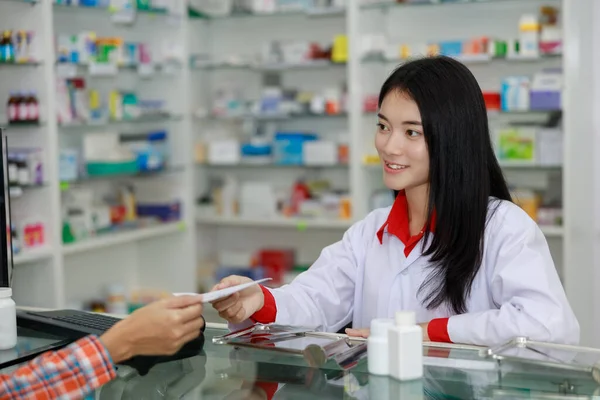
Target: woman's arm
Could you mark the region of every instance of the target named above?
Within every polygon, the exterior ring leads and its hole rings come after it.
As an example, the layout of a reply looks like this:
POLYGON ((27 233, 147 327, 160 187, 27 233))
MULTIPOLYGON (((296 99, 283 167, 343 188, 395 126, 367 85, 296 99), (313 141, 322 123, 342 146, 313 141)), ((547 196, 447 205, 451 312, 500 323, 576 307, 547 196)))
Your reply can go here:
POLYGON ((9 375, 0 375, 0 398, 5 399, 79 399, 113 379, 116 375, 115 369, 108 352, 97 336, 88 336, 58 351, 46 353, 32 360, 9 375))
POLYGON ((363 236, 364 220, 350 227, 344 235, 341 241, 325 248, 315 263, 311 266, 309 270, 301 274, 290 284, 278 289, 268 289, 273 296, 265 295, 265 306, 252 318, 258 320, 265 310, 275 310, 273 322, 284 325, 301 326, 309 327, 324 331, 336 332, 351 321, 354 307, 355 286, 359 264, 363 262, 365 244, 363 236))
POLYGON ((539 227, 514 205, 511 205, 504 217, 497 216, 502 223, 491 224, 490 229, 496 229, 487 236, 485 261, 491 269, 488 280, 493 301, 497 304, 498 309, 453 316, 449 318, 447 326, 449 338, 454 342, 481 345, 492 345, 504 343, 518 336, 525 336, 532 340, 569 344, 578 344, 580 331, 578 322, 569 304, 556 270, 545 238, 539 227))

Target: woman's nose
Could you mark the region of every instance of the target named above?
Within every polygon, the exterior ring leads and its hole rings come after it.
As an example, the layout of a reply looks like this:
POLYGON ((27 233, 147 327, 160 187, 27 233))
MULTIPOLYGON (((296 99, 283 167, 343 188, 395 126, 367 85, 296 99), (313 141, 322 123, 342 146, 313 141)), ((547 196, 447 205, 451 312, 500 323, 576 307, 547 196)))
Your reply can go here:
POLYGON ((392 155, 401 155, 403 152, 404 143, 401 135, 393 131, 388 137, 387 141, 385 142, 384 149, 385 153, 392 155))

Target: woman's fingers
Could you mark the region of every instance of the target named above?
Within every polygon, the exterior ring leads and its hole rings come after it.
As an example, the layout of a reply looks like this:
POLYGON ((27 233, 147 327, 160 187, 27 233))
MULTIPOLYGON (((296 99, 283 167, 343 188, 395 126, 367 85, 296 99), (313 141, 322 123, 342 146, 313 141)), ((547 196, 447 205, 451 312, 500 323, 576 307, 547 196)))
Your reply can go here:
POLYGON ((238 315, 243 308, 242 304, 238 302, 238 303, 219 313, 220 316, 228 321, 236 323, 242 321, 239 321, 235 320, 236 315, 238 315))
POLYGON ((353 329, 349 328, 345 331, 348 336, 367 338, 368 338, 370 331, 369 329, 353 329))
POLYGON ((240 295, 238 291, 230 296, 224 299, 217 301, 213 303, 213 308, 219 312, 221 312, 232 306, 237 302, 239 301, 240 295))

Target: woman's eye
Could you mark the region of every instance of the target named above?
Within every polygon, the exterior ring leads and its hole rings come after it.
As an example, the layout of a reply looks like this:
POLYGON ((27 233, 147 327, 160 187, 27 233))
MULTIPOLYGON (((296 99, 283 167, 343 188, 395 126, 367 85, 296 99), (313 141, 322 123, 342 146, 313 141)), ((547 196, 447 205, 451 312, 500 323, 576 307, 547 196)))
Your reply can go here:
POLYGON ((381 123, 377 123, 377 126, 380 131, 389 131, 388 127, 381 123))
POLYGON ((407 130, 407 135, 411 137, 416 137, 420 135, 420 132, 419 132, 412 130, 407 130))

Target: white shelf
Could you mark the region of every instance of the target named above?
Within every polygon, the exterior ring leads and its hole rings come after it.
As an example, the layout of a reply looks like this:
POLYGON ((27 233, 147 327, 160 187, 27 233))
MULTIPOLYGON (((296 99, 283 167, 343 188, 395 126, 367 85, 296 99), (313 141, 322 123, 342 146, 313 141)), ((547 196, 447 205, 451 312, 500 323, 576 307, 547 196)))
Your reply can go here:
POLYGON ((546 226, 540 225, 540 228, 546 237, 551 238, 558 238, 563 237, 564 233, 564 228, 561 226, 546 226))
POLYGON ((281 217, 270 219, 234 217, 226 217, 214 216, 210 217, 202 216, 198 216, 196 222, 205 225, 241 227, 260 227, 287 228, 301 230, 299 231, 314 229, 334 229, 343 230, 347 229, 352 225, 352 221, 348 220, 344 220, 299 218, 289 218, 281 217))
POLYGON ((26 250, 22 250, 20 253, 13 256, 13 265, 19 265, 41 261, 52 257, 52 248, 49 246, 45 246, 39 248, 26 250))
POLYGON ((185 225, 180 222, 173 222, 145 228, 141 228, 112 234, 107 234, 84 240, 71 244, 62 245, 62 251, 64 255, 70 255, 97 249, 139 241, 171 234, 185 229, 185 225))

